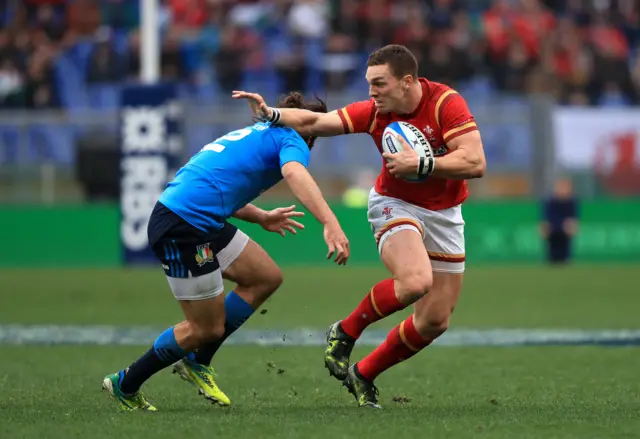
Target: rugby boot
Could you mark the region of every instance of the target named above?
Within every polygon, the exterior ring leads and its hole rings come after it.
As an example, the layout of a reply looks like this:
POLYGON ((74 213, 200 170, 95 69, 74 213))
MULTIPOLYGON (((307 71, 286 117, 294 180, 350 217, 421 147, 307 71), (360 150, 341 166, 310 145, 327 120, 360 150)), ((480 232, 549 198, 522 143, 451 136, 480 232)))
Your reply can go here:
POLYGON ((149 403, 144 394, 140 391, 133 394, 126 394, 121 391, 119 385, 121 373, 117 372, 106 376, 103 380, 102 387, 118 404, 122 411, 158 411, 155 407, 149 403))
POLYGON ((200 364, 185 358, 184 358, 174 364, 173 369, 173 373, 177 373, 182 379, 190 383, 197 388, 199 393, 214 404, 218 404, 222 406, 230 406, 230 399, 220 390, 215 381, 215 375, 213 367, 200 364))
POLYGON ((329 369, 330 375, 342 381, 346 378, 349 367, 349 358, 356 342, 356 340, 344 332, 340 326, 340 322, 335 322, 328 330, 326 334, 326 343, 324 360, 325 366, 329 369))
POLYGON ((355 398, 360 407, 366 407, 378 409, 382 408, 378 403, 377 397, 379 393, 378 389, 373 383, 373 382, 366 379, 360 375, 357 369, 357 363, 348 369, 347 377, 343 382, 343 384, 355 398))

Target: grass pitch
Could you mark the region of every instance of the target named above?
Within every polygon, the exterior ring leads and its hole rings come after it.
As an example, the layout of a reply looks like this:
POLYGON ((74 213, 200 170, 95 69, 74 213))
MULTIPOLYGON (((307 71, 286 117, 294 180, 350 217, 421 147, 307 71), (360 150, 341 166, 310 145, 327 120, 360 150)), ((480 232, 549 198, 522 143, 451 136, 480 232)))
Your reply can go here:
MULTIPOLYGON (((232 407, 224 408, 209 405, 193 388, 165 370, 144 385, 148 397, 160 410, 155 413, 118 413, 115 404, 99 389, 102 376, 127 364, 145 349, 132 347, 84 347, 2 347, 3 369, 0 385, 0 436, 4 438, 144 438, 212 437, 249 438, 444 438, 490 437, 495 438, 632 438, 640 433, 640 387, 637 376, 640 353, 637 349, 576 347, 468 348, 433 348, 379 377, 383 411, 355 408, 353 397, 323 370, 321 352, 313 348, 225 347, 216 361, 220 384, 232 400, 232 407)), ((360 358, 366 351, 356 350, 353 357, 360 358)))
MULTIPOLYGON (((219 384, 232 400, 231 408, 211 407, 194 389, 166 370, 144 385, 147 395, 160 411, 156 413, 119 413, 115 404, 99 389, 103 376, 129 364, 149 346, 0 346, 0 438, 176 438, 182 436, 244 438, 476 438, 632 438, 640 436, 640 383, 637 378, 640 350, 635 347, 432 347, 381 376, 377 382, 383 411, 358 410, 352 397, 322 366, 322 348, 288 347, 224 346, 217 355, 214 364, 219 374, 219 384)), ((470 267, 462 296, 452 326, 468 328, 560 328, 593 329, 637 328, 640 297, 635 286, 636 266, 578 266, 559 270, 539 267, 470 267)), ((0 272, 4 284, 0 296, 0 323, 52 324, 169 325, 180 319, 180 312, 159 269, 145 270, 16 270, 0 272)), ((322 329, 351 310, 374 283, 387 276, 380 268, 286 268, 284 286, 265 306, 267 314, 256 314, 248 323, 253 329, 308 328, 322 329)), ((408 311, 375 326, 387 328, 407 316, 408 311)), ((362 347, 353 352, 356 361, 371 349, 362 347)))

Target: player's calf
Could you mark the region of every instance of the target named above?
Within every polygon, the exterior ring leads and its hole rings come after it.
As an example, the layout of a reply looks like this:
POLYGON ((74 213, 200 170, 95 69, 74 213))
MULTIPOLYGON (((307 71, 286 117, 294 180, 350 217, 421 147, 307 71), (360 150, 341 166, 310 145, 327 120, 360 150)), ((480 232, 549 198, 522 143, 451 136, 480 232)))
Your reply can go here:
POLYGON ((352 312, 352 313, 340 322, 341 329, 349 336, 354 339, 359 338, 364 329, 373 323, 408 306, 412 302, 405 302, 398 297, 397 289, 400 282, 393 279, 385 279, 375 285, 352 312))
POLYGON ((419 270, 411 272, 404 279, 386 279, 375 285, 369 293, 349 316, 340 322, 336 323, 330 327, 327 336, 324 361, 332 376, 342 380, 346 378, 350 363, 350 355, 355 343, 367 326, 406 307, 425 294, 431 286, 431 275, 419 270))
POLYGON ((394 365, 406 360, 414 355, 432 343, 434 339, 421 335, 418 331, 415 325, 415 317, 412 315, 390 331, 386 340, 371 353, 355 365, 362 377, 371 382, 380 374, 394 365))
POLYGON ((359 337, 364 329, 372 323, 400 310, 420 299, 432 288, 433 278, 430 261, 422 240, 422 226, 414 220, 408 218, 399 222, 393 227, 382 226, 376 235, 379 242, 382 260, 394 277, 380 282, 374 286, 370 292, 352 313, 340 323, 345 333, 355 339, 359 337))
MULTIPOLYGON (((226 297, 224 304, 225 312, 224 333, 222 337, 212 342, 201 345, 189 358, 202 365, 210 365, 213 357, 227 338, 247 321, 259 306, 271 296, 282 284, 282 272, 277 265, 261 247, 242 232, 238 230, 233 232, 233 237, 230 242, 219 254, 223 278, 236 282, 236 287, 226 297)), ((233 226, 225 225, 225 230, 233 226)))
MULTIPOLYGON (((214 296, 199 300, 181 300, 180 304, 187 320, 167 329, 159 335, 151 348, 128 368, 120 372, 120 388, 124 394, 133 394, 137 392, 145 381, 156 373, 181 359, 198 346, 221 336, 224 332, 224 297, 217 288, 214 296)), ((218 283, 222 284, 221 277, 218 283)))
POLYGON ((455 273, 435 272, 434 278, 435 280, 434 285, 428 295, 416 302, 414 306, 414 314, 415 326, 418 332, 426 338, 434 339, 439 337, 448 329, 451 315, 456 305, 462 286, 463 273, 455 273))
POLYGON ((341 329, 348 335, 354 339, 359 338, 364 329, 373 323, 410 305, 423 297, 430 290, 432 283, 432 276, 429 271, 416 269, 403 276, 395 279, 386 279, 375 285, 369 293, 349 316, 340 322, 341 329))
POLYGON ((189 352, 194 350, 198 347, 211 342, 218 340, 223 337, 225 330, 223 321, 214 321, 203 324, 192 323, 187 321, 184 321, 175 326, 176 339, 180 339, 180 344, 184 351, 189 352))
POLYGON ((440 311, 432 309, 420 310, 417 306, 414 314, 415 326, 418 333, 425 338, 436 339, 446 332, 449 326, 450 320, 450 311, 440 311))

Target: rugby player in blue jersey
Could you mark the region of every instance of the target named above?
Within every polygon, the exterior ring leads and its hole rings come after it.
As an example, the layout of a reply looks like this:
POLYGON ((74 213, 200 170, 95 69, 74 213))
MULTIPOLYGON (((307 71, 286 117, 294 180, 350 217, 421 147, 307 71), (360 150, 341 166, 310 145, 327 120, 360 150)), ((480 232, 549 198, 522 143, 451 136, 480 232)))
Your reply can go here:
MULTIPOLYGON (((148 227, 149 243, 162 265, 174 296, 178 300, 186 319, 161 333, 147 352, 127 368, 105 377, 102 386, 118 403, 121 409, 156 411, 140 390, 143 383, 154 374, 171 365, 180 376, 196 386, 201 394, 214 403, 229 405, 231 400, 215 384, 211 359, 224 340, 247 320, 251 315, 282 283, 282 275, 277 265, 259 245, 226 220, 232 217, 259 224, 266 230, 283 234, 304 227, 292 218, 303 214, 291 207, 265 211, 249 203, 284 178, 296 197, 324 227, 324 238, 328 248, 327 259, 333 256, 336 264, 345 265, 349 256, 349 243, 339 223, 307 169, 314 138, 303 138, 293 129, 280 126, 273 120, 258 123, 229 133, 208 144, 178 171, 174 179, 167 185, 151 215, 148 227), (223 277, 238 284, 226 297, 223 293, 223 277)), ((301 108, 325 113, 328 109, 322 100, 307 104, 299 93, 292 93, 283 99, 278 107, 301 108)))

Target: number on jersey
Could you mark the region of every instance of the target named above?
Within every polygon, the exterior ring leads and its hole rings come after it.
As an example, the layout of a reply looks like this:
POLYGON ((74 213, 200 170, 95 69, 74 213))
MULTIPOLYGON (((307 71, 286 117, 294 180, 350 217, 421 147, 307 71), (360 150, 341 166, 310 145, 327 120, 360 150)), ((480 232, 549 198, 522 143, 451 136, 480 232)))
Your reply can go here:
POLYGON ((248 128, 245 128, 233 131, 215 140, 211 143, 206 145, 202 148, 202 151, 213 151, 219 153, 223 151, 226 147, 218 142, 223 140, 230 141, 236 141, 241 139, 247 136, 252 133, 252 129, 248 128))

